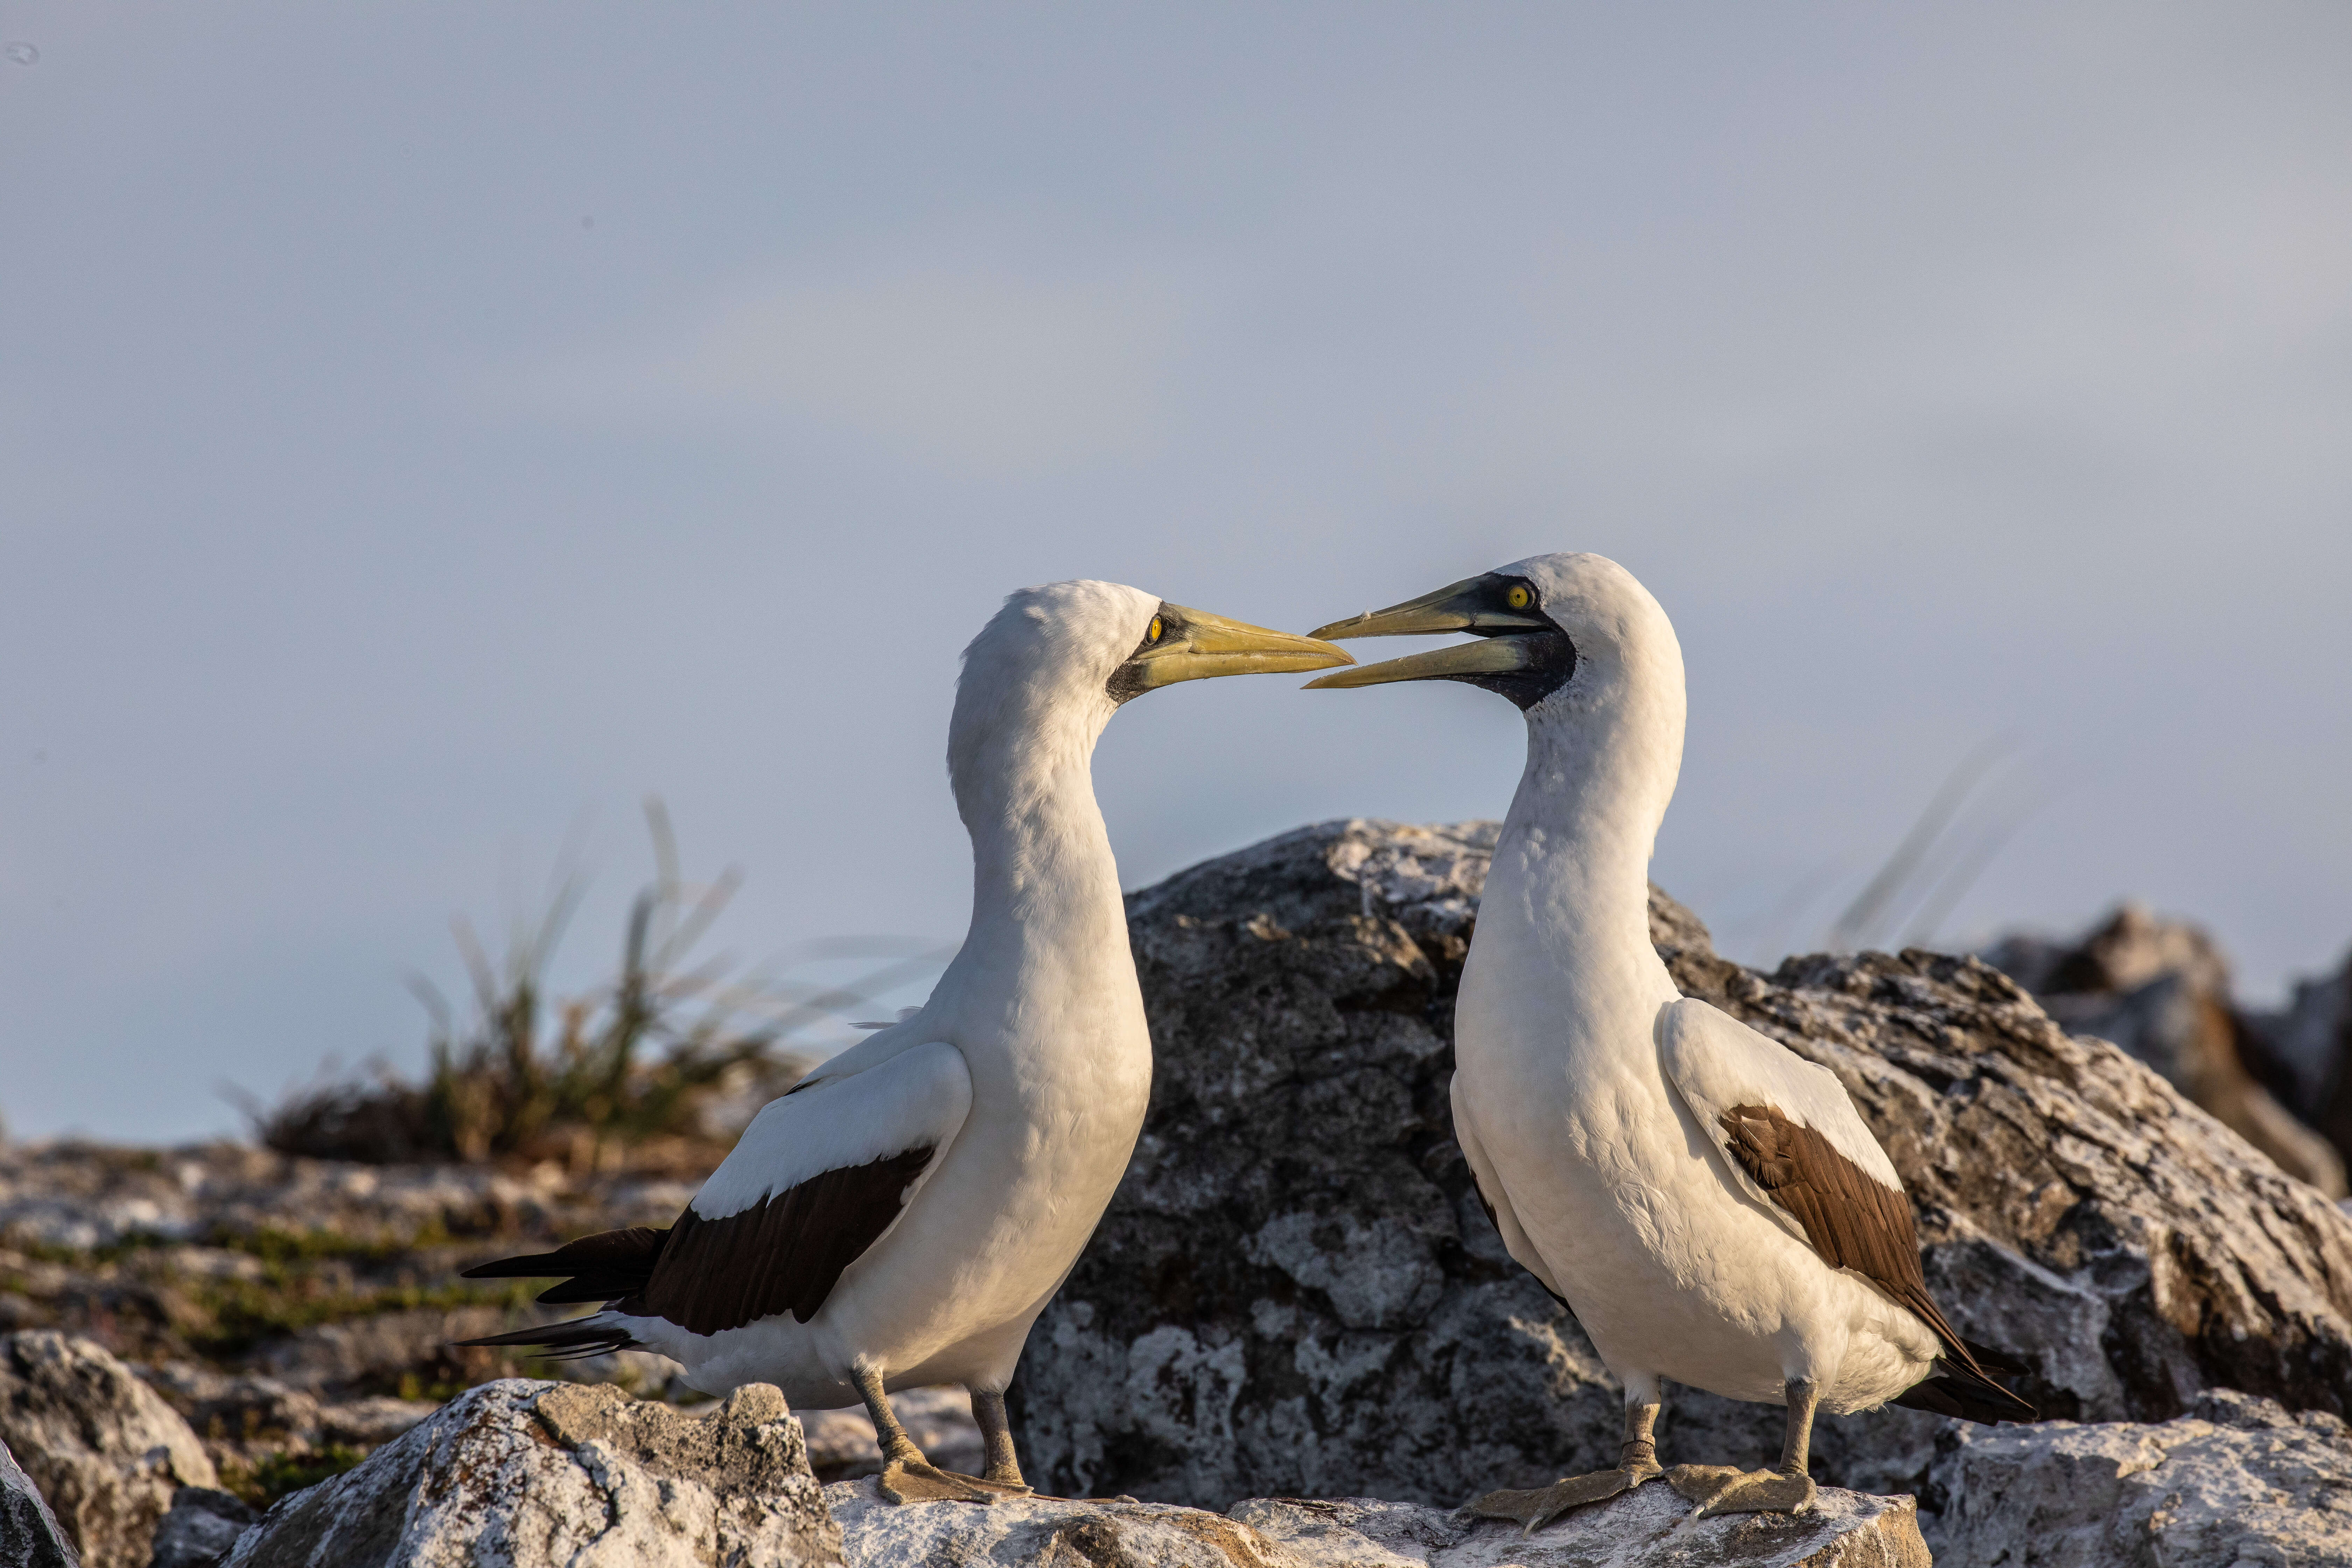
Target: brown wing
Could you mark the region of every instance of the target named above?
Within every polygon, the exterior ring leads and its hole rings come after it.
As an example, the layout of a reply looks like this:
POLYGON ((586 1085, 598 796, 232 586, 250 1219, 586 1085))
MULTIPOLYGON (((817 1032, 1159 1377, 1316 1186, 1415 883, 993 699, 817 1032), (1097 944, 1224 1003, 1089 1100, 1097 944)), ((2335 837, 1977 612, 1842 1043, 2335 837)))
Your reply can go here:
POLYGON ((1750 1104, 1734 1107, 1718 1119, 1729 1139, 1729 1152, 1751 1180, 1799 1220, 1814 1249, 1830 1266, 1860 1273, 1924 1321, 1944 1343, 1947 1356, 1979 1373, 1983 1371, 1927 1291, 1907 1196, 1870 1176, 1816 1131, 1795 1122, 1774 1107, 1750 1104))
POLYGON ((804 1323, 819 1310, 844 1270, 871 1246, 899 1214, 907 1190, 929 1163, 936 1146, 923 1145, 861 1164, 825 1171, 733 1215, 706 1219, 688 1206, 671 1229, 644 1289, 617 1306, 622 1312, 661 1317, 698 1334, 711 1334, 787 1311, 804 1323))

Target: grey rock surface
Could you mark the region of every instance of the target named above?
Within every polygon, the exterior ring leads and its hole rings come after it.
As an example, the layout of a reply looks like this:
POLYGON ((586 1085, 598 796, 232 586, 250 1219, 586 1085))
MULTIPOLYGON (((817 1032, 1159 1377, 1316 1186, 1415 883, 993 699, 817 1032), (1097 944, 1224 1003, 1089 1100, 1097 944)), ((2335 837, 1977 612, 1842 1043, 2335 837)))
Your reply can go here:
POLYGON ((472 1389, 347 1473, 283 1500, 241 1538, 227 1562, 235 1568, 450 1568, 484 1562, 519 1568, 605 1565, 768 1567, 839 1563, 841 1536, 809 1468, 801 1427, 774 1387, 749 1384, 699 1418, 609 1387, 508 1379, 472 1389))
POLYGON ((2140 905, 2126 902, 2076 941, 2063 942, 2022 935, 2006 938, 1984 954, 1986 961, 2019 981, 2068 1032, 2107 1039, 2156 1069, 2179 1090, 2294 1175, 2340 1199, 2347 1192, 2345 1159, 2316 1126, 2324 1120, 2325 1093, 2305 1091, 2293 1072, 2279 1068, 2280 1055, 2261 1019, 2242 1012, 2232 1000, 2229 963, 2207 931, 2189 922, 2158 917, 2140 905), (2284 1103, 2258 1077, 2265 1070, 2286 1094, 2284 1103))
POLYGON ((2252 1016, 2249 1020, 2257 1046, 2268 1061, 2272 1079, 2300 1117, 2318 1130, 2347 1161, 2352 1161, 2352 954, 2348 954, 2335 972, 2296 985, 2288 1007, 2278 1014, 2252 1016))
POLYGON ((215 1467, 184 1418, 102 1346, 48 1331, 27 1331, 0 1338, 0 1436, 33 1479, 87 1568, 145 1568, 156 1527, 180 1486, 218 1487, 215 1467))
POLYGON ((1689 1507, 1662 1484, 1576 1512, 1529 1538, 1502 1521, 1465 1521, 1436 1508, 1367 1500, 1246 1500, 1224 1514, 1125 1499, 1080 1501, 1039 1497, 978 1506, 950 1503, 890 1506, 864 1479, 829 1487, 826 1499, 843 1531, 844 1558, 850 1568, 1674 1568, 1738 1564, 1774 1568, 1929 1568, 1912 1501, 1825 1489, 1814 1512, 1796 1517, 1738 1516, 1688 1524, 1689 1507))
POLYGON ((79 1568, 79 1558, 38 1489, 4 1442, 0 1442, 0 1562, 24 1568, 79 1568))
POLYGON ((1943 1509, 1927 1521, 1927 1538, 1938 1559, 1951 1564, 2000 1563, 2018 1568, 2165 1568, 2177 1564, 2279 1564, 2300 1568, 2352 1568, 2352 1431, 2341 1418, 2321 1411, 2290 1412, 2277 1403, 2229 1392, 2200 1395, 2192 1414, 2165 1423, 1958 1429, 1941 1447, 1931 1470, 1931 1488, 1944 1496, 1943 1509))
POLYGON ((148 1568, 215 1568, 227 1557, 245 1531, 258 1521, 258 1515, 244 1502, 227 1492, 198 1487, 184 1487, 174 1495, 172 1506, 155 1529, 153 1551, 148 1568))
MULTIPOLYGON (((1619 1394, 1573 1320, 1508 1259, 1473 1192, 1447 1109, 1452 999, 1496 830, 1491 823, 1433 828, 1356 821, 1307 827, 1196 868, 1129 898, 1130 928, 1158 1052, 1152 1106, 1135 1161, 1093 1242, 1033 1334, 1012 1394, 1030 1479, 1054 1492, 1125 1493, 1221 1509, 1249 1496, 1374 1496, 1450 1506, 1493 1486, 1529 1486, 1614 1459, 1619 1394)), ((2051 1417, 2161 1422, 2216 1385, 2339 1413, 2352 1392, 2352 1221, 2113 1045, 2067 1036, 2009 978, 1978 962, 1923 952, 1793 959, 1768 976, 1715 956, 1697 921, 1654 889, 1652 931, 1678 982, 1838 1074, 1905 1178, 1917 1212, 1930 1283, 1962 1331, 2027 1360, 2026 1391, 2051 1417)), ((1875 1493, 1919 1489, 1943 1421, 1893 1410, 1822 1423, 1816 1477, 1875 1493)), ((1668 1461, 1761 1463, 1778 1455, 1780 1411, 1674 1390, 1661 1437, 1668 1461)))
POLYGON ((240 1143, 216 1142, 166 1150, 119 1149, 68 1142, 0 1147, 0 1233, 60 1247, 90 1247, 145 1237, 199 1238, 216 1231, 331 1232, 341 1237, 402 1239, 427 1231, 457 1236, 502 1234, 519 1227, 553 1236, 588 1222, 667 1224, 691 1196, 699 1182, 622 1173, 580 1181, 550 1162, 520 1173, 487 1165, 434 1164, 387 1166, 291 1157, 240 1143))

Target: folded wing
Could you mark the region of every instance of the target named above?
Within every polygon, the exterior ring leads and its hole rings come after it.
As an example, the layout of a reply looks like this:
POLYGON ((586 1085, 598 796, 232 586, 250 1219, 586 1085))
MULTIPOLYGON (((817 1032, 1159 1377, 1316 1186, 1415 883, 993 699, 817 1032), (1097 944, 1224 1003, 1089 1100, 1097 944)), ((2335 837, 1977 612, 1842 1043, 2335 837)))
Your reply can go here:
POLYGON ((1912 1212, 1898 1175, 1834 1075, 1699 1000, 1686 999, 1669 1005, 1661 1016, 1657 1037, 1667 1079, 1721 1155, 1732 1180, 1832 1267, 1858 1273, 1922 1321, 1943 1344, 1942 1373, 1899 1401, 1980 1420, 2032 1418, 2032 1407, 1991 1380, 1976 1350, 1955 1331, 1927 1289, 1912 1212))
MULTIPOLYGON (((971 1109, 971 1079, 962 1054, 950 1044, 931 1043, 908 1048, 851 1076, 820 1072, 764 1109, 669 1230, 632 1229, 583 1237, 552 1253, 498 1260, 466 1271, 472 1278, 572 1276, 540 1297, 546 1303, 607 1300, 623 1315, 661 1317, 696 1333, 711 1334, 787 1311, 805 1322, 820 1310, 845 1270, 891 1229, 959 1132, 971 1109)), ((551 1343, 557 1326, 475 1342, 551 1343)))

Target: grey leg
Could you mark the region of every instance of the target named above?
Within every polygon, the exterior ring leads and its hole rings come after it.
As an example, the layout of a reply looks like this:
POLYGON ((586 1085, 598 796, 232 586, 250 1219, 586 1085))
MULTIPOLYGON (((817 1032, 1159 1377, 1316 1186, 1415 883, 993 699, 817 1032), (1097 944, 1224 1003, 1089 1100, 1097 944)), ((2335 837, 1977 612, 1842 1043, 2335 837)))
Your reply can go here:
POLYGON ((1604 1500, 1628 1490, 1662 1473, 1655 1456, 1654 1427, 1661 1410, 1658 1401, 1626 1404, 1619 1467, 1561 1479, 1541 1489, 1493 1491, 1468 1504, 1465 1511, 1476 1516, 1511 1520, 1521 1523, 1528 1535, 1572 1508, 1604 1500))
POLYGON ((1811 1430, 1820 1399, 1819 1385, 1809 1380, 1791 1380, 1785 1386, 1787 1422, 1782 1461, 1773 1469, 1745 1472, 1725 1466, 1680 1466, 1667 1475, 1668 1484, 1685 1499, 1699 1505, 1691 1517, 1703 1518, 1738 1512, 1804 1512, 1813 1506, 1817 1489, 1808 1472, 1811 1430))
POLYGON ((1023 1479, 1009 1424, 1003 1393, 974 1390, 971 1394, 971 1414, 982 1435, 987 1462, 982 1479, 992 1484, 1024 1491, 1030 1489, 1023 1479))
POLYGON ((852 1375, 874 1424, 884 1463, 878 1487, 884 1499, 896 1504, 934 1500, 992 1501, 995 1493, 976 1482, 939 1469, 929 1464, 895 1415, 885 1394, 882 1377, 877 1369, 860 1366, 852 1375))

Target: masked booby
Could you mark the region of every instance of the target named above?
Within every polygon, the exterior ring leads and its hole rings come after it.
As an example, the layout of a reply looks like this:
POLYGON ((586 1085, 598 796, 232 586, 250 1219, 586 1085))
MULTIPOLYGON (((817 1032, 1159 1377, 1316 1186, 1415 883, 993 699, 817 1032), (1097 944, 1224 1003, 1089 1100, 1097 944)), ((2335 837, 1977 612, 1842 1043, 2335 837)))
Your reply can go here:
POLYGON ((2023 1368, 1958 1336, 1927 1289, 1910 1207, 1897 1173, 1834 1076, 1701 1000, 1682 998, 1648 937, 1647 866, 1679 772, 1685 721, 1685 666, 1671 622, 1650 594, 1623 567, 1594 554, 1538 555, 1397 605, 1318 628, 1318 638, 1465 632, 1475 640, 1325 676, 1308 684, 1328 689, 1424 679, 1465 681, 1507 697, 1527 719, 1528 760, 1494 854, 1457 999, 1452 1112, 1478 1190, 1511 1255, 1573 1311, 1625 1393, 1619 1467, 1475 1500, 1470 1510, 1537 1528, 1562 1512, 1663 1476, 1703 1514, 1804 1510, 1815 1499, 1807 1462, 1815 1411, 1843 1414, 1892 1402, 1983 1422, 2033 1419, 2033 1409, 1990 1375, 2023 1368), (1657 1462, 1654 1435, 1664 1379, 1788 1410, 1781 1464, 1767 1470, 1657 1462))
POLYGON ((681 1363, 687 1383, 714 1395, 752 1381, 777 1384, 794 1406, 866 1405, 886 1454, 881 1489, 892 1500, 989 1499, 1024 1487, 1003 1399, 1031 1325, 1080 1254, 1123 1173, 1144 1118, 1153 1062, 1118 879, 1089 773, 1096 741, 1120 704, 1155 688, 1204 677, 1327 668, 1353 661, 1326 643, 1231 621, 1118 584, 1081 580, 1016 592, 966 650, 949 732, 951 790, 973 846, 974 905, 968 936, 922 1008, 828 1060, 761 1111, 672 1226, 593 1234, 549 1253, 502 1259, 465 1270, 467 1278, 570 1277, 538 1300, 604 1304, 580 1320, 465 1342, 539 1345, 577 1356, 641 1347, 681 1363), (887 1390, 943 1383, 965 1384, 987 1448, 984 1476, 963 1478, 930 1466, 889 1410, 887 1390))

